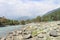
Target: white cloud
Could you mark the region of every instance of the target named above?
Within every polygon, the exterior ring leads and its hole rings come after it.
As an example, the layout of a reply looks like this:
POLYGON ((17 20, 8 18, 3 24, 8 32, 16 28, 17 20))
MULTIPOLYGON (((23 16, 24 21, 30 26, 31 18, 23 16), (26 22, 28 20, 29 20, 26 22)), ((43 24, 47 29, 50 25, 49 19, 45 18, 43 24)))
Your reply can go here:
POLYGON ((59 3, 60 5, 59 0, 56 2, 56 0, 45 0, 41 1, 37 0, 39 1, 34 0, 36 1, 28 0, 23 1, 25 0, 0 0, 0 16, 6 16, 11 17, 15 16, 13 17, 20 16, 33 16, 42 15, 47 12, 49 11, 57 8, 60 7, 60 6, 59 3), (57 4, 57 2, 58 2, 58 3, 57 4))

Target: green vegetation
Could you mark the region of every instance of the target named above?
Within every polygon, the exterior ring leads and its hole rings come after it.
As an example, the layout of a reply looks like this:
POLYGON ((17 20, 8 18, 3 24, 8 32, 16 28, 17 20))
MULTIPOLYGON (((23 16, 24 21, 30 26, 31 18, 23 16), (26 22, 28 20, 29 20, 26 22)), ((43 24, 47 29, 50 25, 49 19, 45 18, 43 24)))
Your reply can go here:
POLYGON ((0 26, 11 25, 18 25, 19 23, 17 20, 13 20, 7 19, 4 17, 0 17, 0 26))
POLYGON ((37 17, 30 20, 26 20, 26 23, 38 22, 41 22, 41 18, 42 17, 38 16, 37 17))
POLYGON ((35 18, 29 21, 32 22, 41 22, 45 21, 43 22, 52 21, 59 21, 60 19, 60 8, 53 10, 49 12, 42 16, 43 17, 38 16, 35 18))
POLYGON ((36 17, 36 22, 41 22, 41 17, 39 16, 36 17))
POLYGON ((40 33, 44 32, 43 29, 39 29, 38 31, 38 29, 34 29, 32 32, 32 36, 35 36, 40 33))
POLYGON ((38 30, 34 30, 33 32, 32 30, 32 36, 36 36, 38 34, 37 31, 38 30))
POLYGON ((27 24, 32 22, 32 21, 28 19, 24 22, 27 24))
POLYGON ((60 19, 60 8, 53 10, 47 13, 41 17, 42 16, 37 16, 36 18, 24 20, 19 20, 21 21, 7 19, 4 17, 0 17, 0 26, 3 25, 16 25, 20 24, 23 25, 34 22, 34 23, 38 22, 42 22, 45 21, 43 22, 50 21, 59 21, 60 19))
POLYGON ((25 25, 25 21, 23 20, 21 21, 20 22, 21 25, 25 25))
POLYGON ((42 19, 43 17, 43 21, 59 21, 60 19, 60 8, 53 10, 49 12, 44 15, 43 15, 42 19))
POLYGON ((53 10, 47 13, 41 17, 42 16, 37 16, 37 17, 30 20, 26 20, 25 22, 27 23, 31 23, 34 22, 34 23, 38 22, 42 22, 53 21, 59 21, 60 19, 60 8, 53 10))

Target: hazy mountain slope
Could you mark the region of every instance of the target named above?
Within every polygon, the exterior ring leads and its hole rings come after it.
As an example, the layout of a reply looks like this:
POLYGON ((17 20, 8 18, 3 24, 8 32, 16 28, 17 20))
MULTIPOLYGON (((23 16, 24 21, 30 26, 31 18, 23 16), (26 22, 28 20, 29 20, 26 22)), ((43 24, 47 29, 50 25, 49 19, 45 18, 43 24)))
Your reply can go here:
POLYGON ((26 16, 22 16, 22 17, 15 18, 18 20, 23 20, 32 19, 33 17, 26 16))
POLYGON ((49 12, 44 15, 43 14, 43 19, 50 20, 60 20, 60 8, 53 10, 49 12))

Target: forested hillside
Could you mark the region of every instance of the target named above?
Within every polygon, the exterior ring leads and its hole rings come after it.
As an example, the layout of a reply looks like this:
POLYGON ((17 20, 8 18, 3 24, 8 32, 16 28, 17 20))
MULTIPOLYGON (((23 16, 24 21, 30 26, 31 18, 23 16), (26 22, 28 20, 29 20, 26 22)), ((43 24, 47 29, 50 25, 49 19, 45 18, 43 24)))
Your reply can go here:
POLYGON ((48 21, 56 21, 60 20, 60 8, 53 10, 49 12, 44 15, 43 14, 43 18, 42 16, 43 20, 48 21))

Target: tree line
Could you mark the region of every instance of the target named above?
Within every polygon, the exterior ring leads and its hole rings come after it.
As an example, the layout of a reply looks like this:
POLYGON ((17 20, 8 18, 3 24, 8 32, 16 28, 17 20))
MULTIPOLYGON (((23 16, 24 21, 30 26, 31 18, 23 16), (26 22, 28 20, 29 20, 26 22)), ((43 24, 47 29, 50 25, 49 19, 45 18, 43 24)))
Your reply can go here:
POLYGON ((38 16, 36 18, 24 20, 14 20, 8 19, 4 17, 0 17, 0 26, 11 25, 23 25, 34 22, 41 22, 41 18, 42 17, 38 16))
POLYGON ((7 19, 4 17, 0 17, 0 26, 3 25, 24 25, 29 23, 33 23, 42 22, 52 21, 56 21, 60 20, 60 15, 54 14, 53 15, 49 14, 50 15, 44 16, 40 17, 42 16, 37 16, 36 18, 24 20, 13 20, 7 19))
POLYGON ((0 17, 0 26, 11 25, 18 25, 20 23, 16 20, 11 20, 4 17, 0 17))

